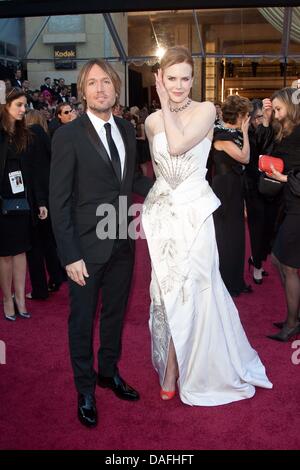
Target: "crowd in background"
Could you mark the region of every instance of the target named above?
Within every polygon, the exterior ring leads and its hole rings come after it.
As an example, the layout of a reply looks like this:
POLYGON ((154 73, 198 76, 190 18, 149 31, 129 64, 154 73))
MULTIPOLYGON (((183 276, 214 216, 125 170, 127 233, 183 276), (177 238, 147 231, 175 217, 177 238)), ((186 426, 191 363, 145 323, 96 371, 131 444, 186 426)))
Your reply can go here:
MULTIPOLYGON (((251 101, 236 95, 228 97, 224 103, 215 103, 216 117, 214 136, 208 164, 208 180, 222 204, 214 215, 222 278, 232 296, 253 292, 252 287, 244 282, 245 242, 245 212, 247 216, 251 246, 251 255, 248 260, 249 269, 253 269, 253 282, 260 286, 268 273, 264 270, 263 263, 274 248, 275 238, 275 260, 279 267, 287 301, 287 318, 280 325, 280 333, 272 337, 284 341, 299 329, 300 285, 298 270, 300 266, 300 251, 297 237, 300 225, 300 199, 285 188, 276 195, 263 194, 260 190, 260 173, 258 169, 259 154, 268 154, 284 158, 286 172, 300 171, 300 123, 299 104, 293 104, 291 95, 294 89, 284 89, 292 91, 278 92, 272 99, 251 101), (273 106, 277 99, 279 108, 273 106)), ((45 78, 39 89, 31 90, 30 82, 22 79, 21 71, 16 71, 14 80, 5 79, 7 95, 22 97, 26 108, 26 126, 35 132, 39 150, 39 158, 43 158, 43 164, 32 162, 39 170, 29 185, 33 190, 42 182, 44 194, 39 202, 40 194, 35 194, 32 208, 47 206, 49 169, 51 156, 50 140, 57 129, 83 114, 84 109, 63 78, 52 80, 49 76, 45 78)), ((65 277, 57 257, 49 215, 46 224, 40 214, 31 225, 32 248, 28 251, 29 240, 21 240, 26 253, 33 290, 26 297, 40 299, 48 297, 49 292, 58 290, 65 277), (48 276, 43 267, 46 261, 48 276)), ((138 165, 141 172, 146 176, 151 158, 145 130, 145 120, 150 113, 160 108, 154 99, 150 105, 127 107, 117 104, 114 109, 114 114, 130 121, 136 130, 138 165)), ((17 298, 19 312, 27 313, 25 302, 20 293, 25 285, 24 256, 19 262, 23 275, 17 298)), ((6 297, 7 306, 5 313, 6 318, 15 318, 11 302, 6 297)), ((13 279, 14 262, 4 268, 2 263, 2 274, 9 272, 9 279, 13 279)), ((12 145, 9 150, 15 155, 17 151, 12 145)), ((7 293, 10 288, 8 283, 5 287, 7 293)), ((16 117, 16 128, 20 125, 16 117)), ((30 223, 27 219, 22 224, 30 223)), ((31 154, 38 152, 31 150, 31 154)))

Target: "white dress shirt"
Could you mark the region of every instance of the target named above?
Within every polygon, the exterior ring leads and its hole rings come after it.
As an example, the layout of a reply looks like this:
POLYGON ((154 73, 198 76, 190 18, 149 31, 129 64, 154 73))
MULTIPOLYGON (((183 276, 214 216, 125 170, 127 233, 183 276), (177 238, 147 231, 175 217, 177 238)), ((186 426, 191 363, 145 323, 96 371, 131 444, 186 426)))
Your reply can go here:
POLYGON ((111 131, 112 137, 118 150, 121 166, 121 173, 123 178, 125 159, 125 148, 123 140, 119 130, 116 124, 112 114, 107 122, 98 117, 94 114, 88 110, 87 114, 94 127, 104 146, 110 158, 111 158, 110 153, 109 147, 106 136, 106 131, 104 127, 106 123, 111 123, 111 131))

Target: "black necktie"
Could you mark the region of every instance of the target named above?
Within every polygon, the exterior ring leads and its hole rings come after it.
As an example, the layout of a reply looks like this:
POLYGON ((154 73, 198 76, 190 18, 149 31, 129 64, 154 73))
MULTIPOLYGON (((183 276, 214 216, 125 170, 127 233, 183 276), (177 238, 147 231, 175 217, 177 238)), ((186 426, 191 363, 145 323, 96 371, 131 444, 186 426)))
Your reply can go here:
POLYGON ((119 154, 111 133, 111 124, 107 122, 104 126, 106 131, 106 136, 110 152, 111 160, 114 170, 120 182, 121 180, 121 164, 119 154))

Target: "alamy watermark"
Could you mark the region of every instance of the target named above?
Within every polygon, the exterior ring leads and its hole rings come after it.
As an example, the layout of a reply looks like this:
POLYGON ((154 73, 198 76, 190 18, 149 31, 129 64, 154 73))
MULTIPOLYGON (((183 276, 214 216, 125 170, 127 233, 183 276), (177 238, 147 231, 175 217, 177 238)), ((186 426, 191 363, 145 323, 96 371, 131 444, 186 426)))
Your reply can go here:
POLYGON ((101 217, 96 227, 96 232, 98 239, 102 240, 109 239, 127 239, 128 237, 133 240, 136 240, 140 238, 145 239, 145 235, 143 230, 141 221, 143 206, 143 204, 139 203, 131 204, 128 208, 128 200, 127 196, 119 196, 118 200, 118 204, 115 205, 106 203, 98 205, 96 212, 96 216, 101 217))
POLYGON ((300 88, 298 88, 293 92, 292 97, 292 101, 294 105, 298 104, 299 106, 300 102, 300 88))
MULTIPOLYGON (((97 207, 96 214, 99 220, 96 226, 96 235, 98 239, 103 240, 127 239, 129 238, 133 240, 142 239, 147 239, 142 224, 143 212, 147 214, 148 207, 141 203, 132 204, 128 206, 128 196, 119 196, 115 204, 107 203, 101 204, 97 207)), ((166 204, 164 214, 164 219, 163 223, 158 223, 159 230, 151 234, 152 239, 156 238, 160 240, 174 238, 178 240, 185 235, 179 230, 172 232, 171 222, 176 216, 171 206, 171 202, 166 204)), ((154 210, 158 213, 159 207, 154 210)))
POLYGON ((5 365, 6 363, 6 343, 4 341, 0 340, 0 365, 5 365))
POLYGON ((299 365, 300 363, 300 340, 296 340, 292 342, 291 347, 292 349, 296 349, 295 350, 292 354, 291 358, 291 362, 295 365, 299 365))

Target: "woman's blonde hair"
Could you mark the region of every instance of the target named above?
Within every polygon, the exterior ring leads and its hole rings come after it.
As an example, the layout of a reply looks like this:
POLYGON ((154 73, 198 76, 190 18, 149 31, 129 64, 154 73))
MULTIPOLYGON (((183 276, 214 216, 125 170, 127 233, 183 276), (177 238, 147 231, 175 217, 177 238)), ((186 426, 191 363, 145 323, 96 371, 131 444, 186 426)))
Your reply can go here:
POLYGON ((25 118, 25 122, 27 127, 29 127, 35 124, 39 125, 43 128, 46 133, 48 133, 48 127, 46 119, 40 112, 40 111, 33 109, 31 109, 27 111, 25 118))
POLYGON ((289 136, 292 132, 295 126, 300 125, 300 105, 296 98, 292 98, 300 91, 295 88, 287 87, 275 92, 272 96, 271 99, 272 102, 275 98, 284 103, 287 108, 287 115, 285 119, 281 122, 274 118, 272 122, 272 125, 275 131, 275 140, 280 141, 285 137, 289 136))
POLYGON ((167 49, 160 62, 160 66, 163 72, 167 67, 169 67, 173 65, 182 63, 186 63, 190 65, 192 69, 192 77, 194 74, 194 64, 192 56, 189 50, 184 46, 183 46, 177 45, 179 46, 174 46, 167 49))
POLYGON ((77 87, 78 95, 79 99, 84 106, 84 112, 87 108, 87 105, 85 97, 85 93, 87 77, 90 71, 94 65, 98 65, 110 78, 113 84, 116 94, 116 100, 115 105, 118 104, 120 96, 121 88, 121 79, 117 73, 110 64, 102 60, 98 59, 92 59, 85 64, 80 71, 77 82, 77 87))

